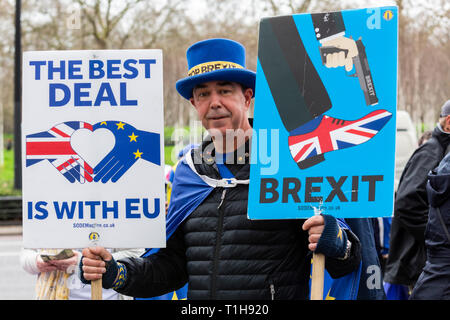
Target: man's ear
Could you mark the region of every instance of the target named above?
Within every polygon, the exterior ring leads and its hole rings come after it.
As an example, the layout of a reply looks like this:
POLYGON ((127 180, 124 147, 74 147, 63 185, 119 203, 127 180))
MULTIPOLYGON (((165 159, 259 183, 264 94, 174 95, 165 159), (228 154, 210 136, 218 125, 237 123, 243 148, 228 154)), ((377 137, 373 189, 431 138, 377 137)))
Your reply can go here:
POLYGON ((449 115, 447 116, 446 116, 445 120, 444 131, 449 132, 450 132, 450 115, 449 115))
POLYGON ((253 96, 253 90, 250 88, 246 88, 244 92, 244 95, 247 108, 249 107, 253 96))
POLYGON ((195 107, 196 107, 195 102, 193 97, 192 96, 189 100, 191 104, 195 107))

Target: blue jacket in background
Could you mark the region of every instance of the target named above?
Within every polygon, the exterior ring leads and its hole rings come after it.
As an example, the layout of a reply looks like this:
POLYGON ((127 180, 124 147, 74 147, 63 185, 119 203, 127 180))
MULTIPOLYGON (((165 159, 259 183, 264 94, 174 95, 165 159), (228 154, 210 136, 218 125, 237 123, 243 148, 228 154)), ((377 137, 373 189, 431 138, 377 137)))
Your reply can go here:
POLYGON ((386 297, 382 283, 381 268, 375 244, 374 232, 372 223, 369 218, 346 218, 345 220, 350 227, 353 233, 359 238, 361 245, 361 250, 362 266, 360 282, 359 283, 358 300, 384 300, 386 297), (380 279, 375 279, 375 281, 369 280, 369 287, 368 284, 368 277, 380 276, 380 279))
POLYGON ((430 205, 428 220, 425 231, 425 243, 427 255, 427 259, 425 265, 413 290, 410 299, 441 300, 450 300, 450 198, 450 154, 448 154, 440 163, 436 169, 430 172, 428 176, 427 189, 428 198, 430 205))

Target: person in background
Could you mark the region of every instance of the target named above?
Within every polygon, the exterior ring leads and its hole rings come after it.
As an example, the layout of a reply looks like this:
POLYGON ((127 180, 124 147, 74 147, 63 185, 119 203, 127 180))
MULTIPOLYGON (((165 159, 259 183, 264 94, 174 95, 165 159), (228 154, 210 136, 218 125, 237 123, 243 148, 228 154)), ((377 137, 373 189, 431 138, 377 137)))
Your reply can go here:
MULTIPOLYGON (((388 256, 389 248, 389 238, 391 227, 392 221, 392 217, 384 217, 382 218, 372 218, 373 228, 374 228, 375 242, 378 254, 378 257, 381 265, 382 273, 384 276, 385 267, 388 256)), ((418 148, 432 137, 432 131, 429 130, 424 132, 418 140, 418 148)))
POLYGON ((422 135, 418 140, 418 145, 419 147, 426 142, 432 137, 432 131, 425 131, 422 135))
MULTIPOLYGON (((20 260, 21 267, 27 272, 37 276, 37 280, 35 290, 35 296, 37 300, 91 300, 91 289, 90 285, 83 284, 79 279, 79 270, 77 267, 81 258, 81 252, 76 250, 72 250, 73 256, 66 259, 58 260, 53 260, 46 262, 41 257, 42 254, 53 255, 61 251, 56 249, 44 249, 40 250, 30 249, 22 249, 20 260)), ((117 259, 135 256, 139 256, 144 251, 141 249, 118 249, 112 251, 112 255, 117 259)), ((120 295, 113 290, 107 289, 103 289, 102 296, 104 300, 132 299, 124 295, 120 295)))
POLYGON ((428 173, 438 165, 445 155, 446 151, 450 144, 450 99, 442 105, 438 123, 432 132, 431 138, 416 149, 408 161, 402 174, 396 195, 390 237, 389 251, 384 278, 385 282, 395 284, 407 286, 411 290, 414 286, 425 264, 426 257, 424 233, 428 218, 429 205, 426 188, 428 173))
POLYGON ((439 166, 428 175, 427 189, 430 206, 428 218, 425 233, 425 243, 427 255, 426 263, 420 276, 414 287, 410 297, 411 300, 450 300, 450 153, 440 162, 439 166))

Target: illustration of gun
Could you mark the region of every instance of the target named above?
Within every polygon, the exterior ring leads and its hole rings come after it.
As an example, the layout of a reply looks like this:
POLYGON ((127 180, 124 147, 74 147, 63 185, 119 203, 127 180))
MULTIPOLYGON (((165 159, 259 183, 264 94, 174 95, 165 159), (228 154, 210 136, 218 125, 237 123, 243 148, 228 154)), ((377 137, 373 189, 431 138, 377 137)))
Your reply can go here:
MULTIPOLYGON (((360 37, 356 42, 357 49, 358 51, 358 55, 352 58, 354 66, 356 70, 354 74, 348 76, 354 77, 358 77, 360 84, 360 86, 363 91, 366 103, 366 105, 370 106, 378 104, 378 98, 376 94, 372 76, 368 62, 365 47, 362 42, 360 37)), ((344 51, 347 56, 348 50, 330 46, 324 46, 319 48, 322 60, 322 62, 325 66, 326 60, 326 55, 342 51, 344 51)))

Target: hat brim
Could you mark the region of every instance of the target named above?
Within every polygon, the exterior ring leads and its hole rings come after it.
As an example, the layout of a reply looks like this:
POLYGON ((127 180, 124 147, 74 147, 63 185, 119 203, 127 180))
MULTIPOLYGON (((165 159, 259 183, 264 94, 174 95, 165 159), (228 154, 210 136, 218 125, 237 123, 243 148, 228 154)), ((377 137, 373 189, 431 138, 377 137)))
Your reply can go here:
POLYGON ((192 93, 195 86, 199 84, 211 81, 227 81, 236 82, 241 84, 253 90, 253 96, 255 92, 256 73, 250 70, 246 69, 235 69, 222 69, 206 73, 188 77, 181 79, 176 82, 176 88, 179 94, 188 100, 192 97, 192 93))

